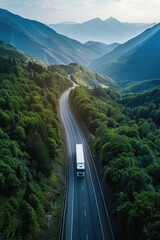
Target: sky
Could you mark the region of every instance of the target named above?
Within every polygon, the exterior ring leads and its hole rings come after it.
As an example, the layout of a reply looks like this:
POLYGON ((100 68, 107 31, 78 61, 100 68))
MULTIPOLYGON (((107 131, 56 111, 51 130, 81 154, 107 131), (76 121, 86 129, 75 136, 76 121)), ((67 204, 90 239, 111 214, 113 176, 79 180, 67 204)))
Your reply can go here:
POLYGON ((120 21, 125 22, 143 22, 147 23, 160 22, 160 0, 0 0, 0 7, 8 10, 25 18, 34 19, 47 24, 54 23, 64 22, 68 21, 73 22, 82 22, 98 17, 104 20, 112 16, 120 21))

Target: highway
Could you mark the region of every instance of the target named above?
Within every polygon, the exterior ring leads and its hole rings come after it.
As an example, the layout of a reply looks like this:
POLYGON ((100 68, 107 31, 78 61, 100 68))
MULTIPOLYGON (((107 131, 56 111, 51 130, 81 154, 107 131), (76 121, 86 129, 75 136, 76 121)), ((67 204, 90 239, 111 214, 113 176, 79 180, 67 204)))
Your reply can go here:
POLYGON ((102 192, 90 150, 85 137, 79 124, 72 112, 69 105, 69 93, 71 89, 69 89, 61 96, 60 101, 60 115, 61 119, 64 129, 65 134, 66 152, 66 161, 67 187, 66 200, 64 208, 64 217, 63 221, 62 228, 61 240, 114 240, 112 229, 107 210, 102 192), (85 177, 77 177, 76 172, 76 146, 77 142, 83 144, 85 161, 85 177))

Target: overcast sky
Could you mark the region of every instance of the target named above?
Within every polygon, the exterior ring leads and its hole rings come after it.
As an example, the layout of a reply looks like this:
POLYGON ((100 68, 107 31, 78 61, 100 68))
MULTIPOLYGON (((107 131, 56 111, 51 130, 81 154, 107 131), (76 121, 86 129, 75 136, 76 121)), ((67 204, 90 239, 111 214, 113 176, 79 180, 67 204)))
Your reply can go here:
POLYGON ((160 0, 0 0, 0 8, 6 9, 23 17, 40 21, 44 23, 55 23, 68 21, 79 22, 83 22, 90 19, 98 17, 102 19, 106 19, 111 16, 116 18, 123 22, 160 22, 160 0))

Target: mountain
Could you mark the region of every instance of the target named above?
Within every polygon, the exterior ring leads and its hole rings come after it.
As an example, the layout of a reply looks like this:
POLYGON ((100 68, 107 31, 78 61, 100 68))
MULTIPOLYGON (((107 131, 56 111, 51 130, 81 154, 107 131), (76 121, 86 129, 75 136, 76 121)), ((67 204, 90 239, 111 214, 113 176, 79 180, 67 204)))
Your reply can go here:
POLYGON ((112 17, 109 18, 105 20, 101 20, 100 18, 96 18, 82 23, 70 23, 50 24, 49 26, 56 31, 67 36, 75 39, 81 42, 94 41, 103 42, 109 44, 116 42, 123 43, 132 38, 143 32, 143 31, 152 26, 156 24, 155 23, 151 24, 139 23, 123 23, 112 17))
POLYGON ((71 62, 76 62, 82 64, 87 64, 92 60, 101 56, 88 46, 84 45, 79 42, 64 36, 57 33, 53 30, 45 25, 39 22, 31 20, 25 19, 21 17, 3 9, 0 9, 0 31, 1 29, 0 40, 1 40, 14 46, 18 49, 26 53, 30 54, 47 63, 52 64, 67 64, 71 62))
POLYGON ((160 57, 159 59, 160 51, 160 24, 158 24, 153 27, 147 30, 143 33, 127 42, 121 45, 116 48, 111 52, 100 58, 92 62, 89 66, 93 71, 99 72, 108 76, 119 82, 132 81, 146 80, 160 77, 160 57))

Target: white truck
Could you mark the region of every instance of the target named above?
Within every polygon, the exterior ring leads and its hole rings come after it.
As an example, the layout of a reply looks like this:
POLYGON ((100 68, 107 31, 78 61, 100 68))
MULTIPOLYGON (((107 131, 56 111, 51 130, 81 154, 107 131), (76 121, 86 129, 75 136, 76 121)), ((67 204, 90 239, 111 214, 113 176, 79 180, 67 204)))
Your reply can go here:
POLYGON ((79 177, 83 177, 85 173, 85 162, 84 158, 83 145, 81 144, 76 144, 76 164, 77 170, 76 168, 77 172, 77 176, 79 177))

